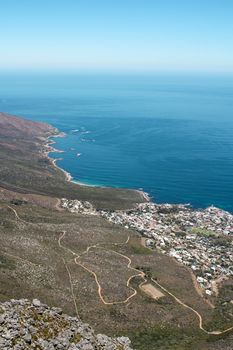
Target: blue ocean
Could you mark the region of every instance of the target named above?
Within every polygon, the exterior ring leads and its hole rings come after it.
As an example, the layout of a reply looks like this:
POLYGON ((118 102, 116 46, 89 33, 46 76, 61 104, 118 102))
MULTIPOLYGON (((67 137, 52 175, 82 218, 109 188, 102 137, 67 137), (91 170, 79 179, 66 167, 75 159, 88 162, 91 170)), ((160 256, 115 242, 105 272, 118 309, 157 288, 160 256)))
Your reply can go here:
POLYGON ((63 154, 55 154, 51 156, 64 159, 58 161, 58 165, 68 171, 76 181, 91 185, 109 186, 140 189, 147 191, 155 202, 188 203, 195 207, 205 207, 211 204, 233 212, 233 76, 214 75, 136 74, 128 74, 61 73, 57 74, 37 73, 14 73, 0 73, 0 110, 35 120, 48 122, 67 134, 66 138, 56 138, 56 148, 64 150, 63 154))

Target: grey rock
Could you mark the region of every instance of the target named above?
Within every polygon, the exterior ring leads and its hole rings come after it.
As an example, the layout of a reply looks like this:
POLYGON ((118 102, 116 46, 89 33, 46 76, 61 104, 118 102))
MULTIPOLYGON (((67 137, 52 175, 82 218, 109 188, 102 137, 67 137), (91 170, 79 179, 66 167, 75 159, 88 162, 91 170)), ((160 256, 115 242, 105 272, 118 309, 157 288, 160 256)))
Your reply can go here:
POLYGON ((3 313, 0 316, 0 350, 23 350, 27 349, 58 350, 116 350, 120 349, 125 350, 132 350, 130 346, 130 341, 127 337, 113 338, 100 334, 96 335, 91 327, 87 324, 83 323, 80 319, 63 314, 62 309, 54 307, 50 308, 46 305, 41 303, 37 298, 31 302, 26 299, 17 300, 13 299, 10 302, 0 303, 0 306, 3 313), (57 328, 58 323, 60 328, 57 328))
POLYGON ((2 315, 0 315, 0 324, 1 326, 4 322, 4 316, 2 315))
POLYGON ((33 299, 32 304, 37 307, 40 307, 41 306, 41 302, 37 299, 33 299))
POLYGON ((23 336, 23 340, 24 339, 26 343, 31 343, 32 338, 31 334, 27 333, 27 334, 23 336))

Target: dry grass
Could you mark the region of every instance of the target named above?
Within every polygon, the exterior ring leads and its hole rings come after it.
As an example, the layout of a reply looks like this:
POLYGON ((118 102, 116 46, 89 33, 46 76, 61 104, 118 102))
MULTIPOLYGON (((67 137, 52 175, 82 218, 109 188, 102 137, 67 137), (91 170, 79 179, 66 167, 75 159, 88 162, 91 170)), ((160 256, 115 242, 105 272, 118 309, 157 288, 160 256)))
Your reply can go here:
MULTIPOLYGON (((0 267, 0 300, 6 300, 12 298, 37 297, 47 304, 61 307, 69 314, 74 314, 74 305, 70 290, 70 283, 62 258, 65 258, 68 267, 71 272, 73 287, 79 313, 84 320, 92 325, 97 331, 109 334, 126 334, 163 324, 168 327, 178 326, 182 329, 198 329, 197 319, 193 313, 177 304, 173 299, 166 295, 158 299, 151 298, 138 288, 143 279, 136 278, 131 281, 131 286, 137 290, 137 294, 128 304, 107 306, 102 303, 97 292, 97 287, 94 277, 74 262, 74 257, 70 252, 66 252, 58 246, 58 240, 63 230, 68 231, 63 243, 66 247, 79 254, 85 251, 89 245, 101 244, 105 248, 127 255, 132 259, 132 266, 149 271, 159 282, 185 302, 200 311, 207 324, 212 318, 212 309, 195 290, 189 271, 170 258, 153 251, 148 254, 140 249, 141 245, 141 238, 134 232, 112 224, 99 217, 76 215, 65 212, 62 215, 58 212, 30 205, 15 206, 20 217, 33 223, 25 224, 16 220, 12 211, 5 209, 3 202, 0 211, 0 255, 6 257, 8 266, 0 267), (113 243, 125 242, 129 234, 131 238, 127 245, 114 245, 113 243)), ((127 261, 113 252, 101 249, 93 249, 88 254, 81 257, 80 261, 93 270, 98 276, 107 300, 122 300, 130 294, 130 290, 126 286, 126 280, 133 274, 127 267, 127 261)))
POLYGON ((157 288, 151 284, 145 284, 143 285, 142 285, 141 289, 147 294, 151 297, 156 300, 159 299, 165 295, 157 288))

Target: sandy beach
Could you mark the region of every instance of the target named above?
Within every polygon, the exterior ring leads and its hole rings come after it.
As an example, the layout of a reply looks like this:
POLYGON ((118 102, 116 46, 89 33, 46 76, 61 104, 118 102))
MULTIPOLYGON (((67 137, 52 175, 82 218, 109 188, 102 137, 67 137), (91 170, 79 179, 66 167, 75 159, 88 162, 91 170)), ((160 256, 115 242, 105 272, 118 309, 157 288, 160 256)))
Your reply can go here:
POLYGON ((45 146, 44 144, 45 149, 43 152, 43 153, 47 159, 51 162, 53 166, 61 171, 62 171, 65 176, 66 181, 70 182, 72 179, 72 178, 71 174, 60 167, 56 164, 57 161, 63 159, 61 158, 57 158, 55 159, 49 156, 50 153, 64 153, 64 151, 56 149, 50 145, 53 145, 57 143, 53 140, 51 140, 51 137, 64 137, 67 135, 63 132, 58 132, 58 134, 52 134, 45 139, 45 146))
POLYGON ((54 166, 55 167, 64 173, 66 180, 66 181, 71 182, 72 178, 71 174, 63 169, 64 168, 59 167, 56 163, 57 161, 63 159, 61 158, 53 159, 49 157, 48 157, 51 161, 54 166))

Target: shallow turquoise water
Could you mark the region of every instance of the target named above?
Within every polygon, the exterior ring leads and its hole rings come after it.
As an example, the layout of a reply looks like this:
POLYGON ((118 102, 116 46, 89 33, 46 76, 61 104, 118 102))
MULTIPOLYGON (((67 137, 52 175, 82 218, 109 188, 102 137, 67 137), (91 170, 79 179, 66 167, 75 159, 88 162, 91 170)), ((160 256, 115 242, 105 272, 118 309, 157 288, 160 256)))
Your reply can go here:
POLYGON ((65 158, 57 164, 71 173, 75 180, 91 184, 121 187, 142 188, 152 196, 155 201, 162 202, 190 203, 196 207, 204 207, 211 204, 233 211, 233 77, 213 76, 196 76, 154 75, 150 76, 73 75, 18 75, 0 75, 0 110, 24 116, 31 119, 47 121, 68 134, 66 138, 56 139, 56 147, 67 151, 61 156, 65 158))

